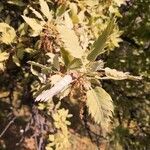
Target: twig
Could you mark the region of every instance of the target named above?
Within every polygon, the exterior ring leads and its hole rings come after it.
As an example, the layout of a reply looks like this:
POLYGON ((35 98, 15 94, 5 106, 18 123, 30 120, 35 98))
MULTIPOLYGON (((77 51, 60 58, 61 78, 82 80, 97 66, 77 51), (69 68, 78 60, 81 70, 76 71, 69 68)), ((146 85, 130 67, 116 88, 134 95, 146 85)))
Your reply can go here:
POLYGON ((38 148, 38 142, 37 137, 38 136, 34 135, 35 144, 36 148, 36 150, 40 150, 38 148))
POLYGON ((41 150, 42 149, 43 139, 43 135, 44 129, 43 124, 44 126, 44 121, 41 117, 40 122, 40 128, 41 136, 39 140, 38 150, 41 150))
POLYGON ((42 134, 39 141, 38 150, 41 150, 42 148, 43 141, 43 137, 42 134))
POLYGON ((2 132, 1 131, 0 138, 1 138, 7 130, 10 126, 11 126, 12 122, 13 124, 16 118, 16 115, 7 125, 2 132))

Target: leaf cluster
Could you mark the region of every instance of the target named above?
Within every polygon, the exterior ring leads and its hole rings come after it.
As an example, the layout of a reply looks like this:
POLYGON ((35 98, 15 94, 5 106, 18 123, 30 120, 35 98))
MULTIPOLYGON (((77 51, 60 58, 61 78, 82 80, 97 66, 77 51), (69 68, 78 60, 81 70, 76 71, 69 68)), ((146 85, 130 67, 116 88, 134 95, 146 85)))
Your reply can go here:
MULTIPOLYGON (((107 54, 116 47, 119 47, 119 42, 121 42, 120 35, 123 33, 119 30, 116 19, 122 15, 119 12, 119 7, 125 2, 124 0, 102 1, 94 0, 82 1, 78 0, 72 1, 56 1, 58 2, 41 0, 28 3, 16 0, 16 1, 9 0, 6 5, 11 5, 25 9, 19 15, 21 19, 17 21, 16 25, 12 24, 10 15, 0 23, 0 44, 2 45, 0 49, 0 71, 4 72, 10 69, 19 68, 22 75, 23 84, 25 85, 30 82, 29 88, 33 98, 37 101, 44 101, 47 103, 39 103, 38 109, 45 111, 52 118, 54 127, 57 132, 49 135, 49 143, 46 148, 47 150, 53 148, 60 149, 69 145, 69 132, 67 126, 71 124, 67 119, 71 117, 69 114, 68 110, 64 109, 62 104, 66 99, 70 105, 77 105, 80 109, 80 116, 82 116, 85 108, 88 108, 88 112, 91 116, 95 123, 99 124, 104 132, 108 132, 109 125, 113 116, 114 108, 111 96, 102 88, 101 82, 106 79, 121 80, 127 79, 138 80, 142 78, 132 76, 128 73, 115 70, 104 66, 104 62, 100 58, 102 54, 107 53, 107 54)), ((6 7, 4 2, 3 6, 6 7)), ((3 11, 3 7, 0 10, 3 11)))

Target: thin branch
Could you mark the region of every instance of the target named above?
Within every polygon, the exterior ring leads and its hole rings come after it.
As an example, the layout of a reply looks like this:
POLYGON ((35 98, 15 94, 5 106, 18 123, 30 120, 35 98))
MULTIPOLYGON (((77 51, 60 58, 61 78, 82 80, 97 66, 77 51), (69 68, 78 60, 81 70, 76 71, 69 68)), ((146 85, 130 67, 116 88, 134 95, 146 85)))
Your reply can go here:
POLYGON ((41 150, 42 149, 42 145, 44 140, 43 139, 44 127, 43 128, 44 122, 44 121, 41 117, 40 122, 40 128, 41 136, 39 140, 38 150, 41 150))
POLYGON ((43 137, 42 134, 39 141, 38 150, 41 150, 42 148, 43 141, 43 137))
POLYGON ((38 142, 37 137, 38 136, 34 135, 35 144, 36 150, 40 150, 38 148, 38 142))
POLYGON ((135 40, 126 36, 122 36, 121 38, 125 41, 129 43, 134 46, 134 47, 139 48, 142 46, 137 43, 136 42, 135 40))
POLYGON ((0 138, 5 134, 5 133, 11 125, 13 122, 14 124, 14 122, 16 118, 16 115, 6 126, 2 132, 1 131, 0 138))

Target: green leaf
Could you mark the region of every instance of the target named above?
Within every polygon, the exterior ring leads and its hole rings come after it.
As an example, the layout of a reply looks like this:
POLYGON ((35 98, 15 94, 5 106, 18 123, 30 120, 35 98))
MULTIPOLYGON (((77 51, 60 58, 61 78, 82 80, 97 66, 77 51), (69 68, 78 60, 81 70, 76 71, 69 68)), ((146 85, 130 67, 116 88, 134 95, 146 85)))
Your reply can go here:
POLYGON ((63 42, 64 42, 64 46, 67 52, 68 50, 69 54, 76 58, 81 58, 83 56, 84 52, 84 51, 79 44, 78 38, 74 31, 74 30, 69 29, 65 26, 64 25, 61 25, 57 26, 58 31, 63 42))
POLYGON ((107 40, 112 33, 115 25, 115 20, 114 18, 112 19, 111 20, 106 28, 94 43, 92 47, 92 50, 87 57, 87 58, 89 61, 93 61, 96 60, 97 56, 105 52, 106 50, 104 49, 106 45, 107 40))
POLYGON ((68 66, 73 59, 73 58, 69 53, 69 52, 62 48, 61 50, 61 54, 66 67, 68 67, 68 66))
POLYGON ((70 7, 71 11, 70 12, 72 21, 74 24, 79 23, 79 22, 78 13, 77 15, 78 11, 78 8, 76 4, 74 3, 70 3, 70 7))
POLYGON ((24 45, 22 43, 18 43, 18 45, 16 47, 16 55, 18 59, 22 60, 24 55, 24 45))
POLYGON ((17 28, 19 29, 17 30, 20 36, 20 37, 26 34, 28 30, 28 24, 24 23, 20 24, 21 25, 17 28))
POLYGON ((66 11, 67 5, 61 5, 57 8, 56 15, 56 16, 60 16, 66 11))
POLYGON ((1 12, 4 8, 4 6, 1 2, 0 5, 0 14, 1 12))
POLYGON ((81 68, 83 64, 82 63, 81 59, 76 58, 72 61, 71 62, 68 67, 69 69, 73 70, 74 69, 81 68))
POLYGON ((58 70, 59 72, 60 68, 59 59, 58 55, 55 55, 53 59, 53 64, 54 68, 58 70))
MULTIPOLYGON (((40 83, 45 83, 46 77, 46 75, 42 73, 41 73, 34 69, 32 63, 31 65, 31 69, 30 69, 32 74, 38 77, 38 79, 42 82, 40 83)), ((34 64, 34 63, 33 62, 33 64, 34 64)))
POLYGON ((9 44, 13 43, 15 38, 16 38, 16 34, 14 28, 13 28, 7 24, 5 23, 0 23, 0 34, 1 32, 0 38, 0 42, 7 44, 9 44))
POLYGON ((19 68, 20 66, 20 61, 17 56, 18 55, 13 55, 13 61, 19 68))
POLYGON ((100 86, 101 84, 98 78, 97 80, 94 76, 93 78, 89 78, 91 79, 89 80, 92 85, 95 85, 100 86))
POLYGON ((21 49, 18 49, 16 54, 19 59, 22 60, 24 56, 24 49, 20 48, 21 49))
POLYGON ((41 9, 41 11, 47 18, 48 19, 52 18, 51 17, 51 15, 47 2, 43 0, 39 0, 40 5, 41 9))
POLYGON ((103 125, 103 124, 108 125, 110 121, 110 117, 112 117, 113 109, 114 109, 113 106, 112 100, 110 96, 104 89, 100 87, 96 87, 95 89, 90 89, 92 90, 87 91, 87 104, 86 102, 88 109, 89 107, 89 112, 96 123, 103 125))

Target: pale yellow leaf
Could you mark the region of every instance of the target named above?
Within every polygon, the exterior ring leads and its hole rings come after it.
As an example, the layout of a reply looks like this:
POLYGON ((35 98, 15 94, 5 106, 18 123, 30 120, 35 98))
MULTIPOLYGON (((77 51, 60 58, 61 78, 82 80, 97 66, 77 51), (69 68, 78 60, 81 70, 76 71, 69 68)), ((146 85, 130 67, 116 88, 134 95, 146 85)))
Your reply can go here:
POLYGON ((143 78, 140 76, 133 76, 128 73, 130 72, 126 72, 118 71, 115 69, 111 69, 107 67, 103 70, 105 70, 105 74, 107 78, 115 80, 122 80, 127 79, 136 80, 140 80, 143 78))
POLYGON ((7 3, 20 6, 21 7, 27 5, 22 1, 24 0, 8 0, 7 3))
POLYGON ((5 23, 0 23, 0 34, 1 32, 0 38, 0 42, 7 44, 12 44, 10 43, 14 42, 14 40, 16 36, 16 34, 14 28, 13 28, 7 24, 5 23))
POLYGON ((43 27, 40 23, 41 23, 41 22, 33 18, 25 17, 27 16, 22 16, 26 23, 31 27, 34 32, 39 33, 42 31, 43 27))
POLYGON ((49 8, 47 2, 43 0, 39 0, 40 5, 41 9, 41 12, 47 17, 48 21, 50 17, 51 19, 51 16, 49 8))
POLYGON ((79 44, 79 41, 77 35, 76 36, 75 31, 70 29, 63 25, 59 26, 61 25, 57 26, 58 31, 63 42, 64 42, 64 46, 67 52, 68 51, 70 54, 71 55, 76 58, 81 58, 83 56, 84 52, 84 51, 79 44))
POLYGON ((96 123, 103 125, 104 124, 109 124, 110 118, 111 116, 112 118, 112 114, 114 107, 113 109, 113 105, 112 100, 110 96, 104 89, 100 87, 96 87, 95 89, 90 89, 92 90, 87 91, 87 102, 86 102, 88 109, 89 107, 89 112, 96 123))
POLYGON ((5 67, 3 63, 0 62, 0 70, 4 71, 5 67))
POLYGON ((30 6, 30 10, 32 10, 32 11, 36 16, 37 17, 42 20, 44 20, 41 14, 33 8, 31 7, 30 6))
POLYGON ((0 62, 2 62, 8 59, 9 58, 9 54, 6 52, 0 52, 0 62))
POLYGON ((70 8, 74 14, 77 14, 78 13, 78 9, 76 4, 74 3, 70 3, 70 8))
POLYGON ((126 2, 126 0, 113 0, 115 4, 119 7, 123 4, 127 3, 126 2))
POLYGON ((69 12, 65 12, 64 16, 65 20, 65 26, 70 29, 74 28, 73 27, 73 23, 68 13, 69 12))
POLYGON ((99 4, 99 1, 97 0, 84 0, 87 5, 91 7, 95 7, 94 6, 99 4))
POLYGON ((121 71, 117 71, 116 69, 111 69, 107 67, 105 69, 105 75, 111 79, 118 80, 123 80, 127 78, 127 74, 128 76, 129 74, 130 73, 126 72, 125 73, 121 71))

